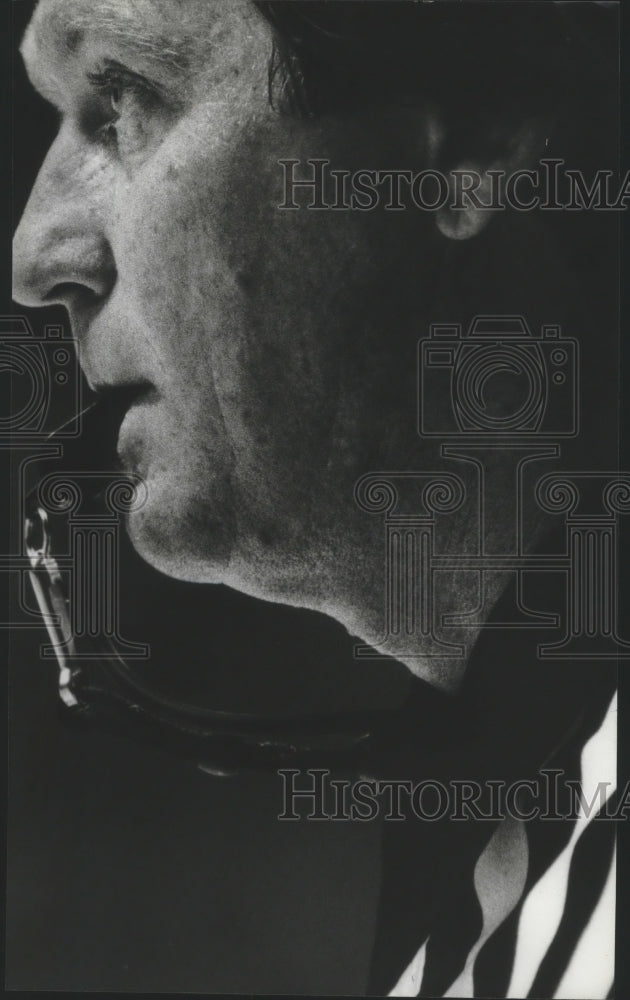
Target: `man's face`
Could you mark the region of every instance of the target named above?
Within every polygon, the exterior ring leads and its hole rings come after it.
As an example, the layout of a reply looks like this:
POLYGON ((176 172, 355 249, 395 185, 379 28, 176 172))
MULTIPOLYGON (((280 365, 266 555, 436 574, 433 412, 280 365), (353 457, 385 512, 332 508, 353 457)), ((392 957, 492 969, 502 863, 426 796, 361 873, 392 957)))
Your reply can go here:
MULTIPOLYGON (((86 378, 95 386, 143 385, 120 430, 119 453, 125 466, 140 473, 149 488, 146 506, 129 517, 129 532, 138 551, 160 570, 185 579, 223 582, 254 595, 329 610, 355 601, 345 593, 382 558, 378 525, 354 506, 353 485, 364 472, 399 466, 413 439, 415 342, 434 275, 433 235, 423 213, 283 211, 282 158, 327 157, 334 168, 382 167, 401 159, 400 122, 385 111, 301 121, 275 113, 268 102, 267 71, 272 42, 270 29, 254 7, 241 0, 41 0, 22 48, 31 81, 61 112, 60 132, 46 159, 16 237, 15 297, 31 306, 58 300, 68 307, 86 378)), ((421 128, 413 136, 414 165, 423 166, 421 128)))

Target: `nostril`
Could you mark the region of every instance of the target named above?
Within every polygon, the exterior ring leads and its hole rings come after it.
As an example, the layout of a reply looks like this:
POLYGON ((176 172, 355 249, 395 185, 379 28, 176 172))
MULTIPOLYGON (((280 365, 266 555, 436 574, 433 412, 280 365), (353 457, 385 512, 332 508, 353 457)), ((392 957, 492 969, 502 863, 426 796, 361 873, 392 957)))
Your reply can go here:
POLYGON ((66 311, 69 320, 73 338, 75 337, 77 349, 87 333, 92 323, 108 301, 108 294, 104 295, 90 286, 74 282, 58 282, 38 301, 37 306, 59 306, 66 311))
POLYGON ((42 304, 58 304, 75 309, 85 309, 94 308, 100 297, 98 292, 86 285, 70 282, 61 282, 54 285, 42 298, 42 304))
POLYGON ((87 321, 88 317, 94 317, 100 310, 105 303, 107 296, 103 297, 98 292, 86 285, 75 284, 74 282, 63 281, 53 286, 41 300, 40 305, 60 305, 66 309, 74 325, 78 328, 83 328, 87 321))

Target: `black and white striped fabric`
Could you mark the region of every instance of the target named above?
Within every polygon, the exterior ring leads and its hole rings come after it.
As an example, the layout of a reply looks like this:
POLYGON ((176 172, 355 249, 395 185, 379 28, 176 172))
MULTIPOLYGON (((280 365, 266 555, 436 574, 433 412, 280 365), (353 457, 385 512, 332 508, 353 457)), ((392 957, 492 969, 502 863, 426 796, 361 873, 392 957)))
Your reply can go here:
MULTIPOLYGON (((534 671, 532 687, 539 687, 540 701, 524 690, 520 722, 515 703, 505 708, 504 738, 507 756, 514 753, 519 765, 498 766, 496 773, 533 777, 542 768, 559 773, 563 786, 577 781, 582 795, 572 795, 578 809, 565 809, 570 797, 557 804, 561 818, 517 819, 510 815, 489 825, 488 820, 427 822, 409 816, 406 823, 385 823, 382 887, 369 991, 370 995, 448 997, 523 998, 563 998, 595 1000, 613 997, 615 922, 615 844, 616 734, 617 708, 613 670, 593 668, 590 676, 583 665, 576 669, 573 687, 570 673, 534 671), (529 757, 514 750, 531 734, 531 747, 548 747, 554 714, 558 718, 555 748, 538 756, 538 766, 526 773, 521 763, 529 757), (513 728, 513 741, 505 735, 513 728)), ((481 706, 491 698, 492 687, 482 687, 479 730, 492 725, 492 706, 484 718, 481 706)), ((496 694, 496 705, 500 705, 506 690, 496 694)), ((465 739, 459 749, 460 756, 466 753, 465 739)), ((516 703, 519 684, 514 684, 516 703)))
MULTIPOLYGON (((530 845, 526 822, 508 817, 501 821, 474 867, 473 886, 482 914, 481 932, 468 951, 463 968, 441 997, 489 996, 488 992, 475 992, 475 969, 481 950, 491 945, 510 916, 515 927, 511 946, 512 954, 509 982, 503 996, 508 998, 551 997, 561 1000, 603 1000, 612 994, 614 975, 615 889, 615 851, 610 842, 611 826, 595 830, 595 819, 589 814, 588 803, 598 798, 598 783, 605 783, 607 799, 616 789, 616 699, 615 695, 597 732, 586 742, 581 755, 581 784, 584 804, 572 825, 570 838, 541 876, 528 880, 530 845), (573 912, 574 896, 586 891, 579 882, 591 883, 588 910, 577 923, 573 912), (603 864, 593 869, 593 849, 603 852, 603 864)), ((423 993, 424 970, 432 941, 428 936, 388 996, 435 995, 423 993)))

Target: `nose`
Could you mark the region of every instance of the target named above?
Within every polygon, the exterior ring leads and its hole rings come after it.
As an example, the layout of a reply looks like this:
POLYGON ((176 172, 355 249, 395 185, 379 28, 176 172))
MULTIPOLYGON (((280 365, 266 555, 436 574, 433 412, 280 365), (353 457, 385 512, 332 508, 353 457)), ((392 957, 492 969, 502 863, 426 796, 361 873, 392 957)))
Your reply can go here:
POLYGON ((94 305, 108 295, 115 282, 116 272, 112 250, 105 233, 105 212, 108 192, 112 185, 111 170, 104 151, 94 144, 82 142, 71 126, 63 125, 42 166, 14 238, 13 253, 13 293, 15 300, 26 306, 36 307, 57 302, 74 310, 82 304, 94 305))

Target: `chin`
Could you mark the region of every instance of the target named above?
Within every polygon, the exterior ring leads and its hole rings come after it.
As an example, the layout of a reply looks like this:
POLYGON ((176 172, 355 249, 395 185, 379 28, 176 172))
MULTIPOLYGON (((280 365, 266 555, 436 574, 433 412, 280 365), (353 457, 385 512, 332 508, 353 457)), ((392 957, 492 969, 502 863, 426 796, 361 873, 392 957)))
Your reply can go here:
POLYGON ((159 572, 183 581, 206 583, 226 583, 233 546, 233 532, 230 518, 220 519, 206 508, 202 509, 190 500, 183 504, 181 496, 169 496, 152 486, 146 504, 139 510, 129 513, 126 518, 126 529, 131 542, 138 555, 159 572))

